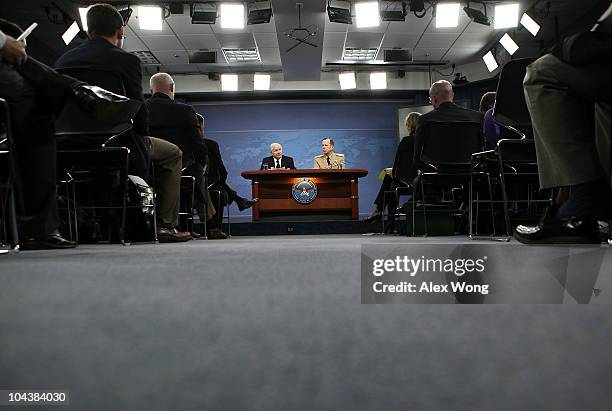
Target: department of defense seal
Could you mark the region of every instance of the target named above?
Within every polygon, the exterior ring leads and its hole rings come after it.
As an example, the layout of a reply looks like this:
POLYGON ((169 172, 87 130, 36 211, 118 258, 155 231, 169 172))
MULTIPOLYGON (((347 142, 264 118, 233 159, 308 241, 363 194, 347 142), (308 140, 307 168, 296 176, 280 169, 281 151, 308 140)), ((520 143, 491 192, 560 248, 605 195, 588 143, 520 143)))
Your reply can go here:
POLYGON ((298 203, 303 204, 308 204, 312 202, 317 196, 317 186, 313 181, 308 178, 300 178, 293 184, 292 189, 292 193, 293 197, 298 203))

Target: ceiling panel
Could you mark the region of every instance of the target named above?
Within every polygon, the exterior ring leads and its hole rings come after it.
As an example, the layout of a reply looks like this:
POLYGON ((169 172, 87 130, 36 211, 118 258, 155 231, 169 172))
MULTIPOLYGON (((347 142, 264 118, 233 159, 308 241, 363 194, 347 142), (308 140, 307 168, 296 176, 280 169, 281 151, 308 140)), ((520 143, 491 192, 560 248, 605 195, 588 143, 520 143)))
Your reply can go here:
POLYGON ((453 47, 444 57, 444 59, 456 64, 461 64, 475 59, 481 57, 479 54, 481 48, 473 48, 453 47))
POLYGON ((402 22, 389 22, 388 31, 386 32, 398 33, 402 33, 421 34, 426 28, 431 19, 429 16, 424 18, 419 19, 412 15, 406 16, 406 21, 402 22))
POLYGON ((218 41, 222 48, 250 48, 255 47, 254 37, 252 33, 238 32, 239 33, 227 34, 217 34, 216 36, 218 41))
POLYGON ((467 33, 467 32, 461 35, 453 47, 481 48, 487 44, 491 37, 490 34, 482 33, 467 33))
POLYGON ((123 45, 123 49, 127 51, 143 51, 148 49, 145 45, 139 38, 132 34, 133 35, 125 35, 124 38, 123 45))
POLYGON ((446 48, 418 48, 413 50, 413 60, 418 61, 439 61, 446 51, 446 48))
POLYGON ((153 51, 163 51, 183 49, 183 47, 175 35, 164 35, 160 36, 159 35, 155 36, 141 36, 142 41, 153 51))
POLYGON ((326 14, 325 19, 325 23, 324 27, 319 27, 319 30, 325 29, 325 33, 332 32, 346 32, 348 29, 350 25, 340 23, 336 23, 330 22, 328 17, 326 14))
POLYGON ((128 23, 129 27, 137 34, 140 36, 147 35, 172 35, 174 34, 167 22, 164 20, 162 24, 162 31, 152 30, 141 30, 139 27, 139 23, 137 17, 137 9, 133 13, 133 14, 128 23))
POLYGON ((426 33, 421 39, 417 47, 430 48, 441 48, 445 47, 448 48, 455 40, 458 36, 458 34, 426 33))
POLYGON ((346 47, 365 48, 379 47, 384 33, 353 32, 349 32, 347 36, 346 47))
POLYGON ((162 64, 188 64, 188 53, 184 50, 175 50, 171 51, 158 51, 152 52, 162 64))
POLYGON ((278 48, 259 48, 259 52, 262 64, 269 66, 281 66, 281 61, 280 52, 278 48))
POLYGON ((387 32, 383 41, 383 48, 410 48, 414 47, 419 36, 406 33, 393 33, 387 32))
POLYGON ((342 52, 343 52, 342 48, 323 48, 322 60, 322 64, 325 65, 325 63, 329 62, 340 61, 342 58, 342 52))
POLYGON ((171 15, 167 20, 168 24, 176 34, 182 35, 183 34, 190 34, 194 35, 199 34, 211 34, 212 32, 210 25, 206 24, 192 24, 190 15, 171 15))
POLYGON ((258 47, 274 48, 278 48, 278 41, 276 33, 254 33, 256 43, 258 47))
POLYGON ((341 48, 344 46, 345 36, 346 38, 346 33, 342 32, 332 32, 328 33, 325 33, 325 36, 323 42, 323 47, 337 47, 341 48))
MULTIPOLYGON (((198 65, 191 64, 164 64, 163 69, 170 74, 177 73, 175 74, 193 73, 201 72, 197 66, 198 65)), ((180 88, 176 90, 180 92, 180 88)))
POLYGON ((180 36, 182 42, 187 49, 193 50, 212 49, 216 48, 220 48, 219 42, 216 37, 212 34, 203 34, 199 35, 184 35, 180 36))

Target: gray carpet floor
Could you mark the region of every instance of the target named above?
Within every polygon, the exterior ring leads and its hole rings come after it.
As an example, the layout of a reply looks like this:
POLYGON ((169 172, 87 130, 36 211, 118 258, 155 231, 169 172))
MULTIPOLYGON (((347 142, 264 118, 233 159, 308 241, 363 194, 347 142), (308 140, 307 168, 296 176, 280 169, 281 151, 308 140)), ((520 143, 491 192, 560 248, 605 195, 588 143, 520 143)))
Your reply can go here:
MULTIPOLYGON (((86 246, 59 252, 40 251, 0 256, 0 389, 69 389, 72 405, 63 409, 86 410, 580 410, 610 410, 612 405, 612 305, 360 305, 360 244, 425 242, 434 245, 441 240, 354 236, 279 237, 235 238, 225 241, 195 241, 178 245, 86 246)), ((513 242, 506 247, 521 247, 513 242)))

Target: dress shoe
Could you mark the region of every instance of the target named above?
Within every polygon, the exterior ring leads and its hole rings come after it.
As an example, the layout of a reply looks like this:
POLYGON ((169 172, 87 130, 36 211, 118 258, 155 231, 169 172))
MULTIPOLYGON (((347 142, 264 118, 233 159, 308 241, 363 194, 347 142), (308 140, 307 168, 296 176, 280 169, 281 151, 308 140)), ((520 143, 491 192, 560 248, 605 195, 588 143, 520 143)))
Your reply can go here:
POLYGON ((105 123, 113 124, 117 124, 129 122, 136 114, 140 108, 141 104, 139 101, 132 100, 127 97, 113 93, 102 88, 80 83, 71 89, 71 98, 76 101, 82 109, 88 112, 98 120, 105 123))
POLYGON ((28 238, 20 243, 20 250, 30 250, 53 249, 61 249, 74 248, 78 245, 76 242, 63 238, 58 232, 54 232, 45 236, 41 237, 28 238))
POLYGON ((193 238, 189 232, 183 232, 179 231, 175 228, 162 227, 158 229, 158 233, 157 234, 159 243, 174 242, 185 242, 190 240, 193 238))
POLYGON ((382 213, 377 209, 376 209, 366 218, 363 221, 367 223, 371 223, 380 222, 382 219, 382 213))
POLYGON ((600 240, 597 220, 593 217, 587 217, 564 219, 557 219, 548 213, 537 226, 527 226, 521 225, 517 226, 514 232, 514 238, 523 243, 528 244, 599 244, 600 240))
POLYGON ((236 200, 236 201, 239 211, 244 211, 244 210, 252 207, 258 200, 258 198, 253 199, 251 200, 247 200, 243 198, 240 198, 236 200))
POLYGON ((207 231, 207 235, 208 239, 212 240, 221 239, 227 239, 228 237, 226 233, 225 233, 220 229, 210 229, 207 231))

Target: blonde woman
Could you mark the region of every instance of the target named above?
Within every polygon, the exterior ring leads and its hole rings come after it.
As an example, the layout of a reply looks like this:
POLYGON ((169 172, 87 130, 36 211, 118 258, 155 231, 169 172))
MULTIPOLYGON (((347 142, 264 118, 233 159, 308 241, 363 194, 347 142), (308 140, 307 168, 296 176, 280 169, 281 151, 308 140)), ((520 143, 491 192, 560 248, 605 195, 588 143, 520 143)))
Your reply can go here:
POLYGON ((410 178, 413 172, 414 140, 414 134, 416 130, 417 119, 422 115, 417 112, 410 112, 405 119, 405 124, 408 131, 408 135, 402 138, 397 149, 391 175, 386 175, 384 179, 378 194, 375 200, 375 210, 364 220, 371 223, 382 220, 383 204, 383 198, 391 216, 395 213, 397 207, 395 195, 388 195, 384 197, 386 191, 394 191, 396 187, 405 186, 411 182, 412 178, 410 178))

